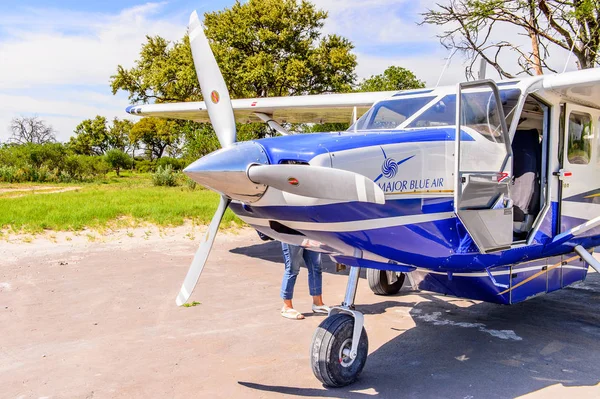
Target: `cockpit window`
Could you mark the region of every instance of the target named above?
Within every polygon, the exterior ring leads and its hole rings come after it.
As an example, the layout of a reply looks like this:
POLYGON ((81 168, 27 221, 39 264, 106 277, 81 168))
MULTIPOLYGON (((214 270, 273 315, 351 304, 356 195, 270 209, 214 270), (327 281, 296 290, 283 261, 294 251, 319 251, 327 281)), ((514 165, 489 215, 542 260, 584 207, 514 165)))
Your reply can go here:
MULTIPOLYGON (((360 130, 395 129, 421 110, 436 98, 434 95, 408 98, 396 98, 377 103, 354 124, 348 129, 349 131, 360 130)), ((474 89, 463 92, 461 124, 477 131, 489 140, 496 142, 501 139, 500 123, 498 118, 495 98, 491 90, 474 89)), ((428 107, 406 126, 402 128, 422 128, 452 126, 456 126, 456 94, 450 94, 440 98, 428 107)), ((499 90, 507 126, 510 127, 520 94, 520 90, 512 88, 499 90)))
POLYGON ((373 108, 359 119, 349 130, 384 129, 394 129, 436 97, 433 96, 424 97, 397 99, 383 101, 375 104, 373 108))
POLYGON ((455 125, 456 117, 456 94, 444 96, 441 100, 434 104, 407 126, 409 128, 437 127, 442 126, 450 126, 455 125))
MULTIPOLYGON (((462 124, 471 127, 492 141, 497 141, 501 133, 500 131, 495 98, 491 91, 479 91, 463 93, 462 112, 463 110, 462 124)), ((444 97, 426 110, 408 125, 407 128, 420 128, 429 127, 452 126, 456 126, 456 95, 452 94, 444 97)), ((514 109, 518 101, 520 91, 516 89, 500 90, 500 96, 507 126, 510 127, 514 113, 514 109)))

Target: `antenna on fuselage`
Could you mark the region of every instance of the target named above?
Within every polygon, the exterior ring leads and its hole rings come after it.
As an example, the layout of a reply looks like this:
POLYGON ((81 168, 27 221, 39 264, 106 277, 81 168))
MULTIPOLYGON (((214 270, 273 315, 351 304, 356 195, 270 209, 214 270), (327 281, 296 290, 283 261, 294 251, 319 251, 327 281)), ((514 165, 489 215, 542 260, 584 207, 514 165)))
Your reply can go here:
POLYGON ((442 70, 435 87, 437 88, 438 87, 443 76, 449 64, 451 59, 457 50, 457 48, 451 48, 445 64, 442 70))
POLYGON ((572 41, 572 45, 570 50, 566 61, 562 72, 560 73, 565 73, 566 70, 570 61, 574 48, 576 42, 576 38, 579 37, 580 30, 581 28, 581 24, 578 28, 577 33, 575 37, 572 41))
POLYGON ((481 58, 480 61, 480 65, 478 75, 478 80, 484 80, 486 75, 486 73, 487 61, 483 58, 481 58))

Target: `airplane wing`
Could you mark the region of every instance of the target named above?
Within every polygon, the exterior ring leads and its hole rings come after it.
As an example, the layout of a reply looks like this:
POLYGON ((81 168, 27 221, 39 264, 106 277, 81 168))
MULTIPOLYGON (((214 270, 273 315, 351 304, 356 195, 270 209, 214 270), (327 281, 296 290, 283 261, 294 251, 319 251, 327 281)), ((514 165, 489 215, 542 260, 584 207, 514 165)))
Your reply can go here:
POLYGON ((595 108, 600 108, 600 68, 593 68, 591 69, 581 70, 554 75, 543 76, 542 88, 552 91, 564 98, 585 106, 589 106, 595 108))
MULTIPOLYGON (((232 105, 236 121, 244 123, 265 121, 265 115, 279 123, 321 123, 350 122, 356 106, 358 118, 376 102, 391 97, 399 92, 393 91, 385 92, 373 92, 277 97, 241 99, 232 99, 232 105)), ((133 115, 192 120, 198 122, 210 122, 204 102, 184 102, 182 103, 168 103, 137 105, 127 107, 126 111, 133 115)))

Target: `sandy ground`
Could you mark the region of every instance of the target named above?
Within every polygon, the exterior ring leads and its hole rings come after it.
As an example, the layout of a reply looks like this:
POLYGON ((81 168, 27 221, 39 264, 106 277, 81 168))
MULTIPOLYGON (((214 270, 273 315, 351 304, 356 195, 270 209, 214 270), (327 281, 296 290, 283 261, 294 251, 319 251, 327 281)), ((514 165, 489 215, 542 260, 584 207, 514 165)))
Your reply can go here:
MULTIPOLYGON (((407 290, 397 297, 374 296, 363 279, 358 288, 357 309, 365 313, 370 355, 360 380, 347 388, 325 389, 311 374, 308 352, 313 332, 324 317, 310 315, 303 321, 290 321, 279 316, 279 286, 282 273, 281 251, 277 243, 264 243, 250 230, 220 235, 192 300, 202 303, 190 308, 176 308, 175 299, 202 231, 185 226, 174 230, 140 229, 113 233, 106 238, 90 240, 86 235, 53 235, 24 243, 20 240, 0 241, 0 398, 207 398, 344 397, 425 398, 600 397, 600 275, 591 274, 586 283, 511 307, 475 302, 407 290)), ((325 298, 328 303, 340 303, 347 282, 344 273, 335 273, 333 265, 327 261, 324 276, 325 298)), ((305 269, 296 286, 296 307, 303 312, 310 309, 305 269)))
POLYGON ((26 186, 24 187, 16 187, 0 188, 0 195, 7 194, 4 198, 17 198, 22 197, 28 195, 48 194, 65 192, 72 191, 76 191, 82 188, 77 186, 65 187, 39 186, 26 186))

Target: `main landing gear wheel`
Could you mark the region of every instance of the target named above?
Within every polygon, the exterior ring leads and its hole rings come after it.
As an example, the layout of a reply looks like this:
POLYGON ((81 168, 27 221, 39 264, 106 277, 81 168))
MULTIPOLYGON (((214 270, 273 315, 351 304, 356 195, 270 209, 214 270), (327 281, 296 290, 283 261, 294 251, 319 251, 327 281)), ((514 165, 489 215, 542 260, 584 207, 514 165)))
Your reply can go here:
POLYGON ((367 278, 369 286, 373 293, 380 295, 393 295, 398 293, 404 283, 406 277, 405 273, 390 272, 383 270, 371 269, 367 269, 367 278))
POLYGON ((354 319, 350 314, 338 313, 327 317, 318 327, 313 337, 311 348, 311 364, 314 375, 325 385, 331 387, 341 387, 350 384, 356 380, 365 365, 368 353, 368 338, 364 327, 361 333, 356 356, 353 360, 350 356, 353 335, 354 319))

